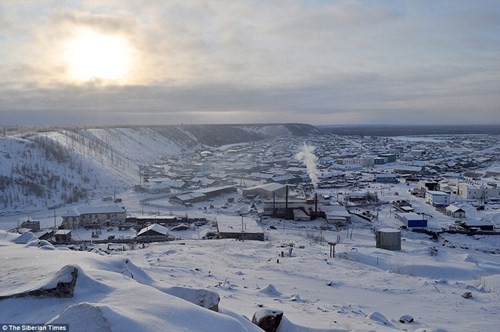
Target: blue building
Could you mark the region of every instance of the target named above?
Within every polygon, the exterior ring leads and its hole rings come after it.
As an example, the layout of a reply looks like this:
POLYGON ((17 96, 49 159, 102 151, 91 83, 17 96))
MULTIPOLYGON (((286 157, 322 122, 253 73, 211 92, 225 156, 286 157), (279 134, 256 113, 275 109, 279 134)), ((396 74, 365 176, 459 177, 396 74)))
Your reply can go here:
POLYGON ((427 226, 427 220, 425 217, 425 215, 421 215, 416 213, 399 213, 395 215, 397 219, 398 219, 402 222, 409 228, 426 228, 427 226))

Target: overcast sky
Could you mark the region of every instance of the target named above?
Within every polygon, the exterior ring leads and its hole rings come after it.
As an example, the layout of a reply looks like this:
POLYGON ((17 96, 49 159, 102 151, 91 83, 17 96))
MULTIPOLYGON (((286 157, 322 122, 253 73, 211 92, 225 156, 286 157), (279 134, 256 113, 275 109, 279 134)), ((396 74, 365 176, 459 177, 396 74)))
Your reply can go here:
POLYGON ((170 0, 166 1, 84 0, 1 0, 0 5, 0 124, 40 125, 59 124, 142 124, 296 122, 315 124, 500 124, 500 2, 496 0, 389 0, 385 1, 271 0, 170 0))

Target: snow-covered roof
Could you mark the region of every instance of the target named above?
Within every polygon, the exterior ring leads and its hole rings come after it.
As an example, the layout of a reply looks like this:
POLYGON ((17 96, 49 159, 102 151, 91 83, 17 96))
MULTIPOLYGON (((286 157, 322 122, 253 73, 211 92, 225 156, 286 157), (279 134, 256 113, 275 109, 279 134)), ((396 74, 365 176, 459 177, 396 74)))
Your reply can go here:
POLYGON ((140 236, 145 233, 151 230, 155 232, 166 236, 168 233, 168 229, 165 227, 158 224, 153 224, 151 225, 146 227, 140 230, 137 236, 140 236))
POLYGON ((402 213, 398 215, 408 220, 424 220, 426 219, 424 215, 422 215, 415 213, 409 212, 411 213, 402 213))
POLYGON ((192 182, 198 182, 204 185, 212 185, 215 181, 216 180, 205 178, 207 177, 196 177, 191 179, 192 182))
POLYGON ((344 206, 338 205, 334 205, 330 206, 326 206, 324 209, 327 216, 328 217, 338 216, 343 217, 350 217, 350 215, 346 208, 344 206))
POLYGON ((198 198, 206 196, 204 193, 198 192, 190 192, 192 193, 188 193, 176 196, 176 198, 182 201, 187 201, 196 198, 198 198))
POLYGON ((175 220, 176 218, 176 216, 168 215, 157 215, 151 216, 145 215, 141 215, 136 217, 137 220, 142 220, 140 219, 149 220, 153 219, 164 220, 175 220))
POLYGON ((407 206, 401 206, 398 208, 406 212, 410 212, 414 211, 413 207, 407 206))
POLYGON ((348 194, 349 197, 355 197, 362 198, 367 196, 368 194, 368 192, 364 191, 353 191, 348 194))
POLYGON ((457 206, 452 204, 450 204, 450 205, 446 207, 446 210, 452 213, 454 213, 458 211, 464 211, 464 210, 457 206))
POLYGON ((380 232, 385 233, 400 233, 402 232, 398 229, 390 228, 382 228, 377 230, 380 232))
POLYGON ((441 191, 427 191, 426 193, 430 194, 428 195, 437 196, 449 196, 449 194, 441 191))
POLYGON ((422 167, 418 166, 413 166, 401 165, 396 167, 395 166, 395 170, 403 171, 418 172, 422 171, 422 167))
POLYGON ((248 188, 247 190, 251 190, 260 189, 272 192, 275 191, 279 190, 285 187, 285 185, 278 183, 270 183, 266 184, 263 184, 248 188))
POLYGON ((472 227, 488 226, 492 226, 494 224, 490 221, 486 220, 465 220, 464 222, 467 226, 472 227))
POLYGON ((213 192, 235 188, 234 186, 220 186, 222 187, 218 187, 204 188, 199 190, 198 192, 204 194, 212 193, 213 192))
POLYGON ((157 183, 161 183, 162 185, 166 185, 170 187, 179 188, 183 187, 185 183, 185 182, 181 180, 177 180, 171 179, 167 177, 163 177, 161 178, 153 178, 149 179, 149 182, 157 183))
POLYGON ((117 213, 122 213, 126 211, 123 207, 116 205, 113 205, 109 206, 102 206, 98 207, 88 206, 84 206, 73 208, 69 210, 61 216, 64 217, 78 217, 82 215, 83 214, 94 214, 117 213))
POLYGON ((61 229, 63 230, 59 230, 55 232, 55 235, 67 235, 71 233, 71 230, 65 229, 61 229))

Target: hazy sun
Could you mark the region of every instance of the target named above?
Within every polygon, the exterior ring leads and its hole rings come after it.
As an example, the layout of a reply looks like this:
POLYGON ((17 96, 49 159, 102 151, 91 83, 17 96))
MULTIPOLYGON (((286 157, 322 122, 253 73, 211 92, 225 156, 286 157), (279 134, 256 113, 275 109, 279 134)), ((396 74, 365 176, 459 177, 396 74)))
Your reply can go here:
POLYGON ((75 33, 74 38, 67 42, 65 46, 64 58, 69 70, 69 74, 71 78, 79 81, 86 81, 95 79, 102 80, 109 80, 124 84, 131 69, 133 49, 127 39, 123 36, 100 33, 89 29, 80 29, 75 33))

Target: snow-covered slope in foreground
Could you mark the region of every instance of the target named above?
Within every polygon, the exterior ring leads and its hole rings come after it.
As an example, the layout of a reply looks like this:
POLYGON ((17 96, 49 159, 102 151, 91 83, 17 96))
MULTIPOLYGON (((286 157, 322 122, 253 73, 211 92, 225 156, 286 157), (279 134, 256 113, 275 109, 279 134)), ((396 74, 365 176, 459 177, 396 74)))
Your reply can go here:
POLYGON ((361 331, 497 331, 500 297, 500 257, 483 251, 484 247, 498 247, 498 241, 494 236, 479 240, 473 237, 456 236, 447 239, 468 248, 440 246, 423 235, 407 233, 399 252, 376 249, 370 230, 359 230, 348 240, 341 232, 342 242, 336 246, 336 257, 331 259, 327 242, 336 239, 337 232, 322 232, 326 239, 323 243, 316 241, 314 232, 288 228, 267 231, 269 241, 203 240, 186 240, 154 244, 128 251, 115 251, 110 254, 55 249, 28 236, 14 244, 15 235, 0 232, 0 323, 67 323, 75 331, 261 331, 246 318, 263 309, 281 310, 285 313, 278 332, 302 331, 307 332, 350 330, 361 331), (73 298, 37 298, 31 292, 56 285, 58 280, 67 281, 72 267, 79 271, 73 298), (219 314, 190 303, 197 295, 197 289, 215 293, 220 297, 219 314), (430 255, 428 249, 436 244, 437 255, 430 255), (13 294, 32 294, 28 296, 4 299, 13 294), (401 323, 399 319, 412 316, 413 322, 401 323), (288 251, 290 242, 295 245, 290 258, 288 251), (471 298, 463 298, 469 292, 471 298))
POLYGON ((24 247, 6 240, 12 236, 0 232, 0 243, 2 254, 1 270, 0 324, 41 324, 49 322, 55 324, 68 324, 71 332, 81 331, 261 331, 256 327, 250 330, 234 318, 205 309, 164 292, 153 286, 143 284, 134 279, 134 273, 141 274, 142 279, 146 275, 126 259, 120 256, 106 257, 92 253, 61 250, 45 250, 32 246, 24 247), (67 298, 40 298, 33 296, 10 298, 5 296, 28 292, 35 289, 55 287, 58 280, 68 281, 68 267, 74 267, 79 271, 73 297, 67 298))

